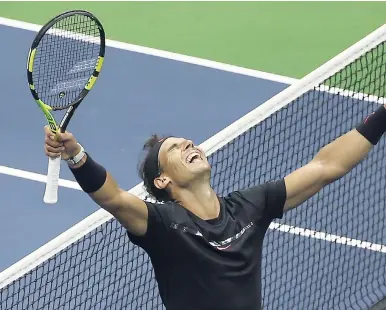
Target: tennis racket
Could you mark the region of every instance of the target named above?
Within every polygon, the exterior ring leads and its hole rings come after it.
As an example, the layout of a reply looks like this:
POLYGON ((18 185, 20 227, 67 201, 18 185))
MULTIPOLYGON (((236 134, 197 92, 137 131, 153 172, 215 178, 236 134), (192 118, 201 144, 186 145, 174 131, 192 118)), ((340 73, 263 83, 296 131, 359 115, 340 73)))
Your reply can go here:
MULTIPOLYGON (((102 25, 98 19, 90 12, 79 10, 75 10, 63 13, 55 17, 43 26, 34 39, 28 55, 27 66, 27 77, 31 93, 44 115, 53 133, 64 132, 79 105, 94 86, 102 67, 105 53, 105 33, 102 25), (61 113, 63 115, 59 126, 54 117, 54 111, 57 119, 61 113)), ((61 157, 49 158, 46 187, 43 199, 45 203, 56 203, 58 199, 58 187, 60 171, 61 157)))

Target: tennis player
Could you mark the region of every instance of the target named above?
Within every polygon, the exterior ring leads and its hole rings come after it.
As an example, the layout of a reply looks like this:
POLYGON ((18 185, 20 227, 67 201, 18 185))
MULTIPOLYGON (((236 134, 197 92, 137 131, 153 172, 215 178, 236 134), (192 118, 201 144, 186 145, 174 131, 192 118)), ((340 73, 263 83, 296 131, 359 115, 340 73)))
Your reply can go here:
POLYGON ((284 212, 299 205, 327 185, 343 176, 364 159, 386 130, 386 105, 381 107, 355 128, 322 148, 309 163, 281 179, 230 193, 224 197, 219 197, 210 185, 211 168, 203 151, 189 140, 177 137, 165 137, 161 139, 154 135, 145 145, 146 155, 140 169, 146 190, 159 202, 155 203, 142 200, 120 188, 111 175, 84 150, 71 133, 67 132, 59 135, 56 143, 48 127, 45 128, 45 154, 51 157, 61 156, 66 161, 80 186, 97 204, 112 214, 126 230, 131 241, 145 250, 150 256, 162 300, 167 310, 257 310, 261 308, 261 263, 263 239, 269 225, 273 219, 282 217, 284 212))

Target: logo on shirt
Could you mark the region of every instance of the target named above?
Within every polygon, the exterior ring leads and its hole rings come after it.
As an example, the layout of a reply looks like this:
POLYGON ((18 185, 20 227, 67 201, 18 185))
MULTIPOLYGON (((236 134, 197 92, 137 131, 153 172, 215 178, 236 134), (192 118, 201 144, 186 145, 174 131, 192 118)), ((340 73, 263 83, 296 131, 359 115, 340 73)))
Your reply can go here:
POLYGON ((242 228, 240 232, 239 232, 233 236, 226 239, 222 241, 217 242, 213 241, 209 241, 209 244, 219 250, 224 250, 228 249, 231 245, 231 243, 238 239, 249 229, 253 226, 253 222, 250 222, 249 224, 242 228))
MULTIPOLYGON (((229 248, 230 248, 232 242, 233 242, 238 239, 243 235, 244 235, 247 230, 251 228, 254 224, 255 223, 251 222, 249 224, 244 227, 236 234, 222 241, 207 241, 211 246, 219 250, 225 250, 229 248)), ((177 230, 181 230, 183 233, 188 232, 194 235, 201 237, 205 239, 201 232, 197 230, 195 232, 193 229, 173 223, 170 227, 177 230)))

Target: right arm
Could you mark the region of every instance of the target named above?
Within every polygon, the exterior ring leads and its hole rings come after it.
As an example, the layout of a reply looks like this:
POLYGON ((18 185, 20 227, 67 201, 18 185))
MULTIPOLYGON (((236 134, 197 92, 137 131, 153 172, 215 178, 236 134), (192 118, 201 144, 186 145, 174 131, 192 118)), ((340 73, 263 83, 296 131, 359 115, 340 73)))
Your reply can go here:
MULTIPOLYGON (((88 194, 98 205, 113 215, 121 224, 125 228, 135 235, 142 235, 146 233, 148 212, 146 204, 140 199, 127 191, 120 188, 110 173, 107 172, 106 180, 101 188, 94 192, 88 194)), ((87 158, 86 154, 80 163, 74 166, 68 165, 76 174, 76 169, 81 169, 87 158)))
MULTIPOLYGON (((123 227, 133 234, 139 236, 144 235, 147 230, 148 209, 144 201, 124 190, 120 188, 112 176, 106 171, 100 187, 96 190, 88 193, 89 196, 101 207, 110 213, 120 222, 123 227)), ((45 141, 45 152, 47 156, 56 157, 60 154, 64 160, 72 157, 79 153, 80 148, 72 134, 67 132, 58 134, 55 140, 50 130, 47 126, 45 129, 46 134, 45 141)), ((76 177, 82 174, 85 168, 91 159, 86 154, 79 163, 73 165, 69 164, 70 169, 76 177)), ((104 168, 93 162, 93 165, 98 165, 100 169, 104 168)))

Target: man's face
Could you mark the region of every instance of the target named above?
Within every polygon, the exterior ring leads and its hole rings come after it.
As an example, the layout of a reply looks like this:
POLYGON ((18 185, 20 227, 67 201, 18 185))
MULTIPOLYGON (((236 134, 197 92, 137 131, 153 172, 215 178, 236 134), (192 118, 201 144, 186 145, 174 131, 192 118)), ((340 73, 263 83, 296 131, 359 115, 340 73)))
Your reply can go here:
POLYGON ((182 138, 170 137, 163 142, 159 152, 159 157, 160 165, 164 175, 170 178, 177 186, 184 187, 188 185, 192 180, 206 176, 209 177, 210 173, 210 166, 204 153, 199 147, 193 145, 192 141, 182 138))

